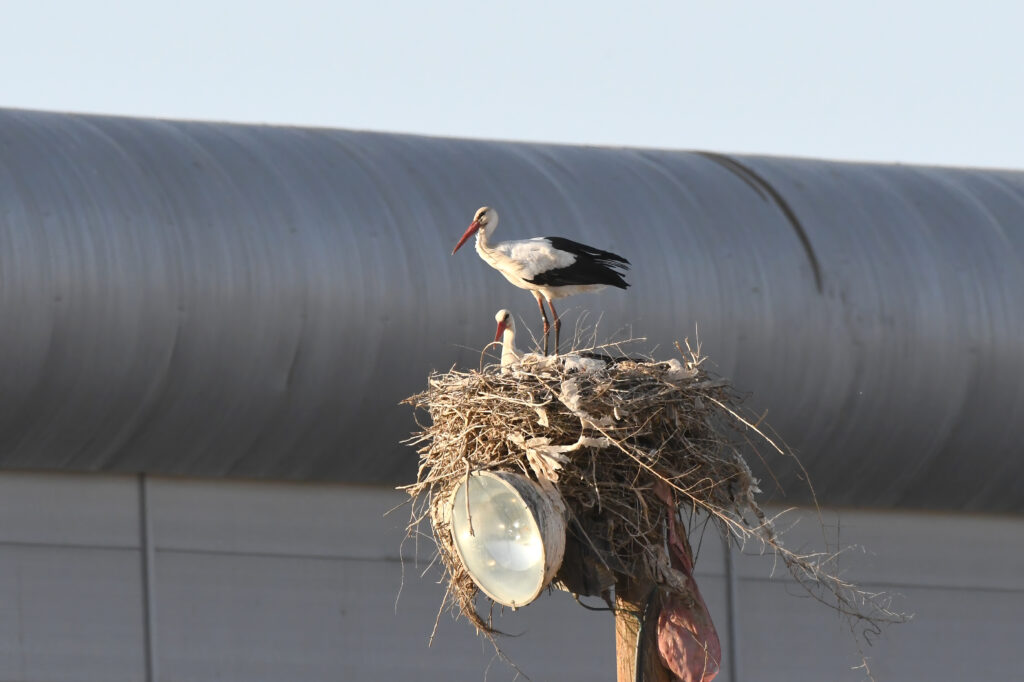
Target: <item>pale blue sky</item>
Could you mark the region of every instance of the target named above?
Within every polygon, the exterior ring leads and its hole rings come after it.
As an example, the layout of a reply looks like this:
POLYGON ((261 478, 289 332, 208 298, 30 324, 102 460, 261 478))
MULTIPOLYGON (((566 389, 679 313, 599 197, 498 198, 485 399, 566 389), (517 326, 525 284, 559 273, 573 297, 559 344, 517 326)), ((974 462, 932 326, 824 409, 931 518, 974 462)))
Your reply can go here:
POLYGON ((501 2, 442 0, 427 2, 228 1, 122 2, 4 2, 0 3, 0 106, 168 117, 311 125, 474 137, 745 152, 852 159, 1024 168, 1024 2, 789 2, 501 2))

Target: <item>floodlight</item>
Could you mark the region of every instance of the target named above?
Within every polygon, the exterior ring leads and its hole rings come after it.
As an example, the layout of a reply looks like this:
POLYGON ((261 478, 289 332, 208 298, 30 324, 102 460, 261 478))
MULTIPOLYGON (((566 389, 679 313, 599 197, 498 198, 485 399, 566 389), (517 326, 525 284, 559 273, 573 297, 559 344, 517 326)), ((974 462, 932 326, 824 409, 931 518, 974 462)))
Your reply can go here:
POLYGON ((456 549, 465 567, 479 588, 496 602, 513 607, 523 606, 533 601, 550 581, 561 564, 565 545, 564 505, 554 488, 545 489, 525 476, 509 472, 479 472, 469 476, 457 488, 451 502, 452 533, 456 549))

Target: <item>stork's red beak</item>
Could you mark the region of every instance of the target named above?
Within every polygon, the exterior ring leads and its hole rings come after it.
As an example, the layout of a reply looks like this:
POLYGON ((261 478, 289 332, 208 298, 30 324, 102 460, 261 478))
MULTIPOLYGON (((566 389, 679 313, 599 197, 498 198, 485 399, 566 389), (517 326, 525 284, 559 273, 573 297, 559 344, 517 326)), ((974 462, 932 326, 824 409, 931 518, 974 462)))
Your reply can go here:
POLYGON ((465 242, 479 229, 480 225, 478 221, 474 220, 469 226, 467 230, 456 245, 452 252, 453 256, 465 242))
POLYGON ((506 325, 504 321, 500 321, 498 324, 496 333, 494 341, 496 342, 501 340, 503 333, 506 329, 506 325))

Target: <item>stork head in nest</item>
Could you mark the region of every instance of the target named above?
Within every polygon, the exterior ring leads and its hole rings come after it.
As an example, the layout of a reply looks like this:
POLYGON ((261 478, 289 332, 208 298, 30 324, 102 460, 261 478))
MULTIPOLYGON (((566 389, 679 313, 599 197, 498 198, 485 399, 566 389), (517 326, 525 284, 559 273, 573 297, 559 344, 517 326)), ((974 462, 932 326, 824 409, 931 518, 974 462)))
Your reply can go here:
POLYGON ((496 342, 502 340, 502 337, 506 330, 514 337, 515 331, 515 326, 513 318, 510 312, 506 308, 496 312, 495 319, 497 323, 497 328, 494 340, 496 342))

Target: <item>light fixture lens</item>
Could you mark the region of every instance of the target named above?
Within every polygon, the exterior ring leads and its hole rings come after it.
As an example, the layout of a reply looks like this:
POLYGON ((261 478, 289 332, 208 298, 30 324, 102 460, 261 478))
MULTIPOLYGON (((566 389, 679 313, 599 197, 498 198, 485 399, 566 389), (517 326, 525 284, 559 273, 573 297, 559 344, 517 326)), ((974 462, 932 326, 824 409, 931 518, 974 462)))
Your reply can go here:
POLYGON ((526 605, 538 595, 545 582, 545 545, 534 513, 518 491, 506 481, 494 476, 473 475, 459 486, 453 499, 452 521, 455 544, 465 566, 476 583, 497 602, 512 606, 526 605))

